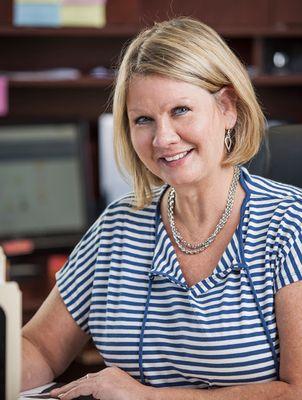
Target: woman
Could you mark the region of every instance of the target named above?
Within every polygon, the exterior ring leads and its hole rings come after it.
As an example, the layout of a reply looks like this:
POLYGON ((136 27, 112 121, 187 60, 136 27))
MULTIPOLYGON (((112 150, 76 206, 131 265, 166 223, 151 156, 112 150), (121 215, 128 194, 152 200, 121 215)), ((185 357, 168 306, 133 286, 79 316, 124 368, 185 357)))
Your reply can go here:
POLYGON ((78 245, 57 277, 58 283, 36 316, 24 329, 24 386, 34 386, 50 381, 63 371, 88 338, 92 337, 107 366, 102 372, 91 374, 54 391, 53 395, 68 399, 90 394, 101 400, 176 399, 298 399, 302 394, 302 321, 295 319, 302 307, 302 246, 301 241, 302 193, 299 189, 250 175, 241 165, 256 155, 263 134, 264 120, 245 69, 215 31, 200 22, 185 17, 157 24, 140 34, 127 49, 120 66, 114 95, 115 143, 118 159, 123 161, 133 177, 135 192, 111 204, 78 245))

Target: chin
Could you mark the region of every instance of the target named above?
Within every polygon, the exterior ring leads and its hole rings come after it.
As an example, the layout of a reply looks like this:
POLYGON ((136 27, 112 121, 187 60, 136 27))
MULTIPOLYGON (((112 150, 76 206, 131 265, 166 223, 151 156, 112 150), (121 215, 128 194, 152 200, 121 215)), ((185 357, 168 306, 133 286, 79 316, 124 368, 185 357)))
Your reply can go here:
POLYGON ((193 186, 198 184, 199 181, 200 183, 200 178, 198 179, 192 179, 192 177, 182 178, 179 177, 175 179, 170 179, 166 182, 171 186, 176 187, 180 187, 193 186))

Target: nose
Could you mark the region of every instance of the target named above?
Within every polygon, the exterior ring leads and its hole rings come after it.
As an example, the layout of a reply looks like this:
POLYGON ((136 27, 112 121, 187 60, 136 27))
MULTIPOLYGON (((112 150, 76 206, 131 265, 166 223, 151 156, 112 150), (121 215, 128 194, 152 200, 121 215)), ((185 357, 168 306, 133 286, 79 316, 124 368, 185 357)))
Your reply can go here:
POLYGON ((171 122, 168 118, 163 118, 158 120, 155 126, 154 138, 153 139, 153 145, 154 147, 163 148, 171 144, 172 144, 176 143, 180 141, 180 137, 175 128, 171 122))

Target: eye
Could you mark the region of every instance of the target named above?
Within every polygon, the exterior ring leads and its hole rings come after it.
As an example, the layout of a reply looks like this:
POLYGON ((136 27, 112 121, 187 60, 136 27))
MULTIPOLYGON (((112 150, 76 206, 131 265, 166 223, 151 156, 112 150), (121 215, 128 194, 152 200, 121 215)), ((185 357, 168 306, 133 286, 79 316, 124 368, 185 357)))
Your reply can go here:
POLYGON ((179 106, 175 107, 172 111, 172 113, 175 115, 183 115, 187 113, 187 112, 191 110, 188 107, 184 106, 179 106))
POLYGON ((149 117, 143 116, 139 116, 141 117, 136 118, 134 121, 136 125, 144 125, 151 121, 151 118, 149 117))

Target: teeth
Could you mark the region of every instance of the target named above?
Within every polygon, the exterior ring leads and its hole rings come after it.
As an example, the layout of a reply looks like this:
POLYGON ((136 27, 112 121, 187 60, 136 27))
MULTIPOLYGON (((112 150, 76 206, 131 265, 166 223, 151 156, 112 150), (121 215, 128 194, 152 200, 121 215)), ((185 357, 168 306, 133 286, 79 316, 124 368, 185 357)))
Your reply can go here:
POLYGON ((174 156, 170 157, 165 157, 165 160, 169 162, 172 161, 178 160, 185 157, 187 155, 188 151, 182 153, 180 153, 174 156))

